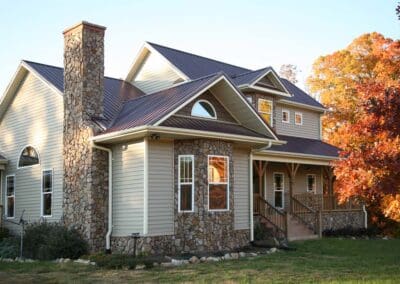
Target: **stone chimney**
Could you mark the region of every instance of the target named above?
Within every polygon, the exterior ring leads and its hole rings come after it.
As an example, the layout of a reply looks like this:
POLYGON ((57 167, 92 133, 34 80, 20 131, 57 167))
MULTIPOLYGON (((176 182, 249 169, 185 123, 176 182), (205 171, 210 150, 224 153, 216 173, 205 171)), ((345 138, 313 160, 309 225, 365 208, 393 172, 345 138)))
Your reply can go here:
POLYGON ((93 119, 103 116, 104 76, 104 39, 105 27, 100 26, 86 22, 81 22, 64 31, 64 118, 63 144, 64 174, 63 197, 63 220, 66 226, 77 228, 88 241, 92 251, 98 251, 104 249, 107 224, 107 216, 108 168, 107 153, 92 148, 90 138, 100 131, 93 119))

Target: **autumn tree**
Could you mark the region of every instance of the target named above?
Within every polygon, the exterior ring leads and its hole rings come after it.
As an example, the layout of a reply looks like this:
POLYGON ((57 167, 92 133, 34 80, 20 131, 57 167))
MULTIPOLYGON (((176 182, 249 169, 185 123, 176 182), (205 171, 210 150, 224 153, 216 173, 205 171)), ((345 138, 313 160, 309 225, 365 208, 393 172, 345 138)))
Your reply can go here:
POLYGON ((296 84, 298 82, 297 77, 299 71, 296 65, 290 64, 284 64, 282 65, 281 65, 279 73, 280 77, 284 78, 293 83, 294 84, 296 84))
POLYGON ((337 180, 337 190, 342 200, 352 197, 362 198, 368 205, 380 208, 382 213, 394 220, 400 222, 400 84, 388 87, 381 83, 371 82, 357 87, 362 102, 357 111, 361 114, 356 123, 344 123, 342 132, 347 134, 345 149, 341 153, 341 160, 336 161, 334 170, 337 180))
POLYGON ((358 109, 362 101, 358 86, 372 81, 381 82, 386 86, 391 86, 399 79, 400 71, 400 49, 399 42, 385 37, 378 33, 369 33, 356 38, 351 44, 344 49, 325 56, 318 58, 313 65, 312 75, 307 80, 308 87, 312 93, 320 98, 322 103, 330 110, 325 117, 323 121, 324 131, 324 137, 330 142, 339 147, 343 147, 348 143, 343 138, 345 129, 342 127, 346 123, 355 123, 358 119, 358 109))

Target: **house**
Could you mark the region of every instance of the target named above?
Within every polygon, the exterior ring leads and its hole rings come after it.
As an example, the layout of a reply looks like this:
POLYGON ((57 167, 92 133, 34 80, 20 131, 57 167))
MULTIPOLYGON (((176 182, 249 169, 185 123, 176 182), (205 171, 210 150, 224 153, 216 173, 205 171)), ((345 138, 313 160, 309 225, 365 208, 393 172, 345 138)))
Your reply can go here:
POLYGON ((321 117, 327 109, 290 82, 279 77, 271 67, 251 70, 148 42, 142 46, 125 80, 104 77, 104 27, 84 21, 64 31, 64 68, 22 60, 0 103, 0 169, 4 225, 17 232, 19 228, 10 221, 18 221, 22 213, 27 221, 60 221, 79 230, 88 241, 93 251, 106 249, 131 253, 133 246, 133 236, 139 236, 138 249, 152 253, 170 253, 188 251, 226 250, 244 246, 254 239, 255 224, 271 227, 276 234, 293 239, 317 237, 323 229, 349 226, 364 227, 366 214, 362 207, 351 203, 338 205, 333 195, 333 175, 329 164, 338 157, 338 149, 321 140, 321 117))

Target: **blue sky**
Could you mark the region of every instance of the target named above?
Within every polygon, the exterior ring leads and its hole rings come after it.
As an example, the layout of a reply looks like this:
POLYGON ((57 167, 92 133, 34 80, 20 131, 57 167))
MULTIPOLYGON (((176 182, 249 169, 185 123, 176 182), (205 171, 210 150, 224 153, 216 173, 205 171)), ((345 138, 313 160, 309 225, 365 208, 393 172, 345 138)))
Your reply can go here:
POLYGON ((301 87, 309 73, 313 62, 317 57, 345 47, 356 37, 364 33, 376 31, 395 39, 400 39, 400 23, 395 14, 396 1, 384 0, 354 0, 318 1, 314 0, 294 1, 287 0, 241 1, 210 1, 206 0, 196 1, 124 1, 120 0, 106 1, 99 0, 93 1, 40 1, 2 0, 0 15, 0 95, 5 90, 21 59, 25 59, 59 66, 63 65, 63 43, 62 30, 81 20, 85 20, 106 26, 105 59, 106 75, 124 79, 136 54, 144 41, 150 41, 254 69, 271 65, 278 70, 281 64, 296 64, 302 71, 299 77, 301 87))

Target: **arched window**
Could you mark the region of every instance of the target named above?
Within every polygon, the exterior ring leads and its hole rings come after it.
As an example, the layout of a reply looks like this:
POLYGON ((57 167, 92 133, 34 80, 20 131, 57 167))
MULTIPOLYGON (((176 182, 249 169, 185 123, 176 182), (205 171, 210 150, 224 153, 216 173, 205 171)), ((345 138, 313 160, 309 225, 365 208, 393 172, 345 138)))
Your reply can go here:
POLYGON ((217 118, 215 109, 211 103, 205 100, 198 100, 193 106, 191 113, 192 116, 196 116, 200 117, 216 119, 217 118))
POLYGON ((39 164, 39 156, 36 150, 31 146, 26 146, 22 151, 19 160, 18 167, 23 167, 32 166, 38 164, 39 164))

